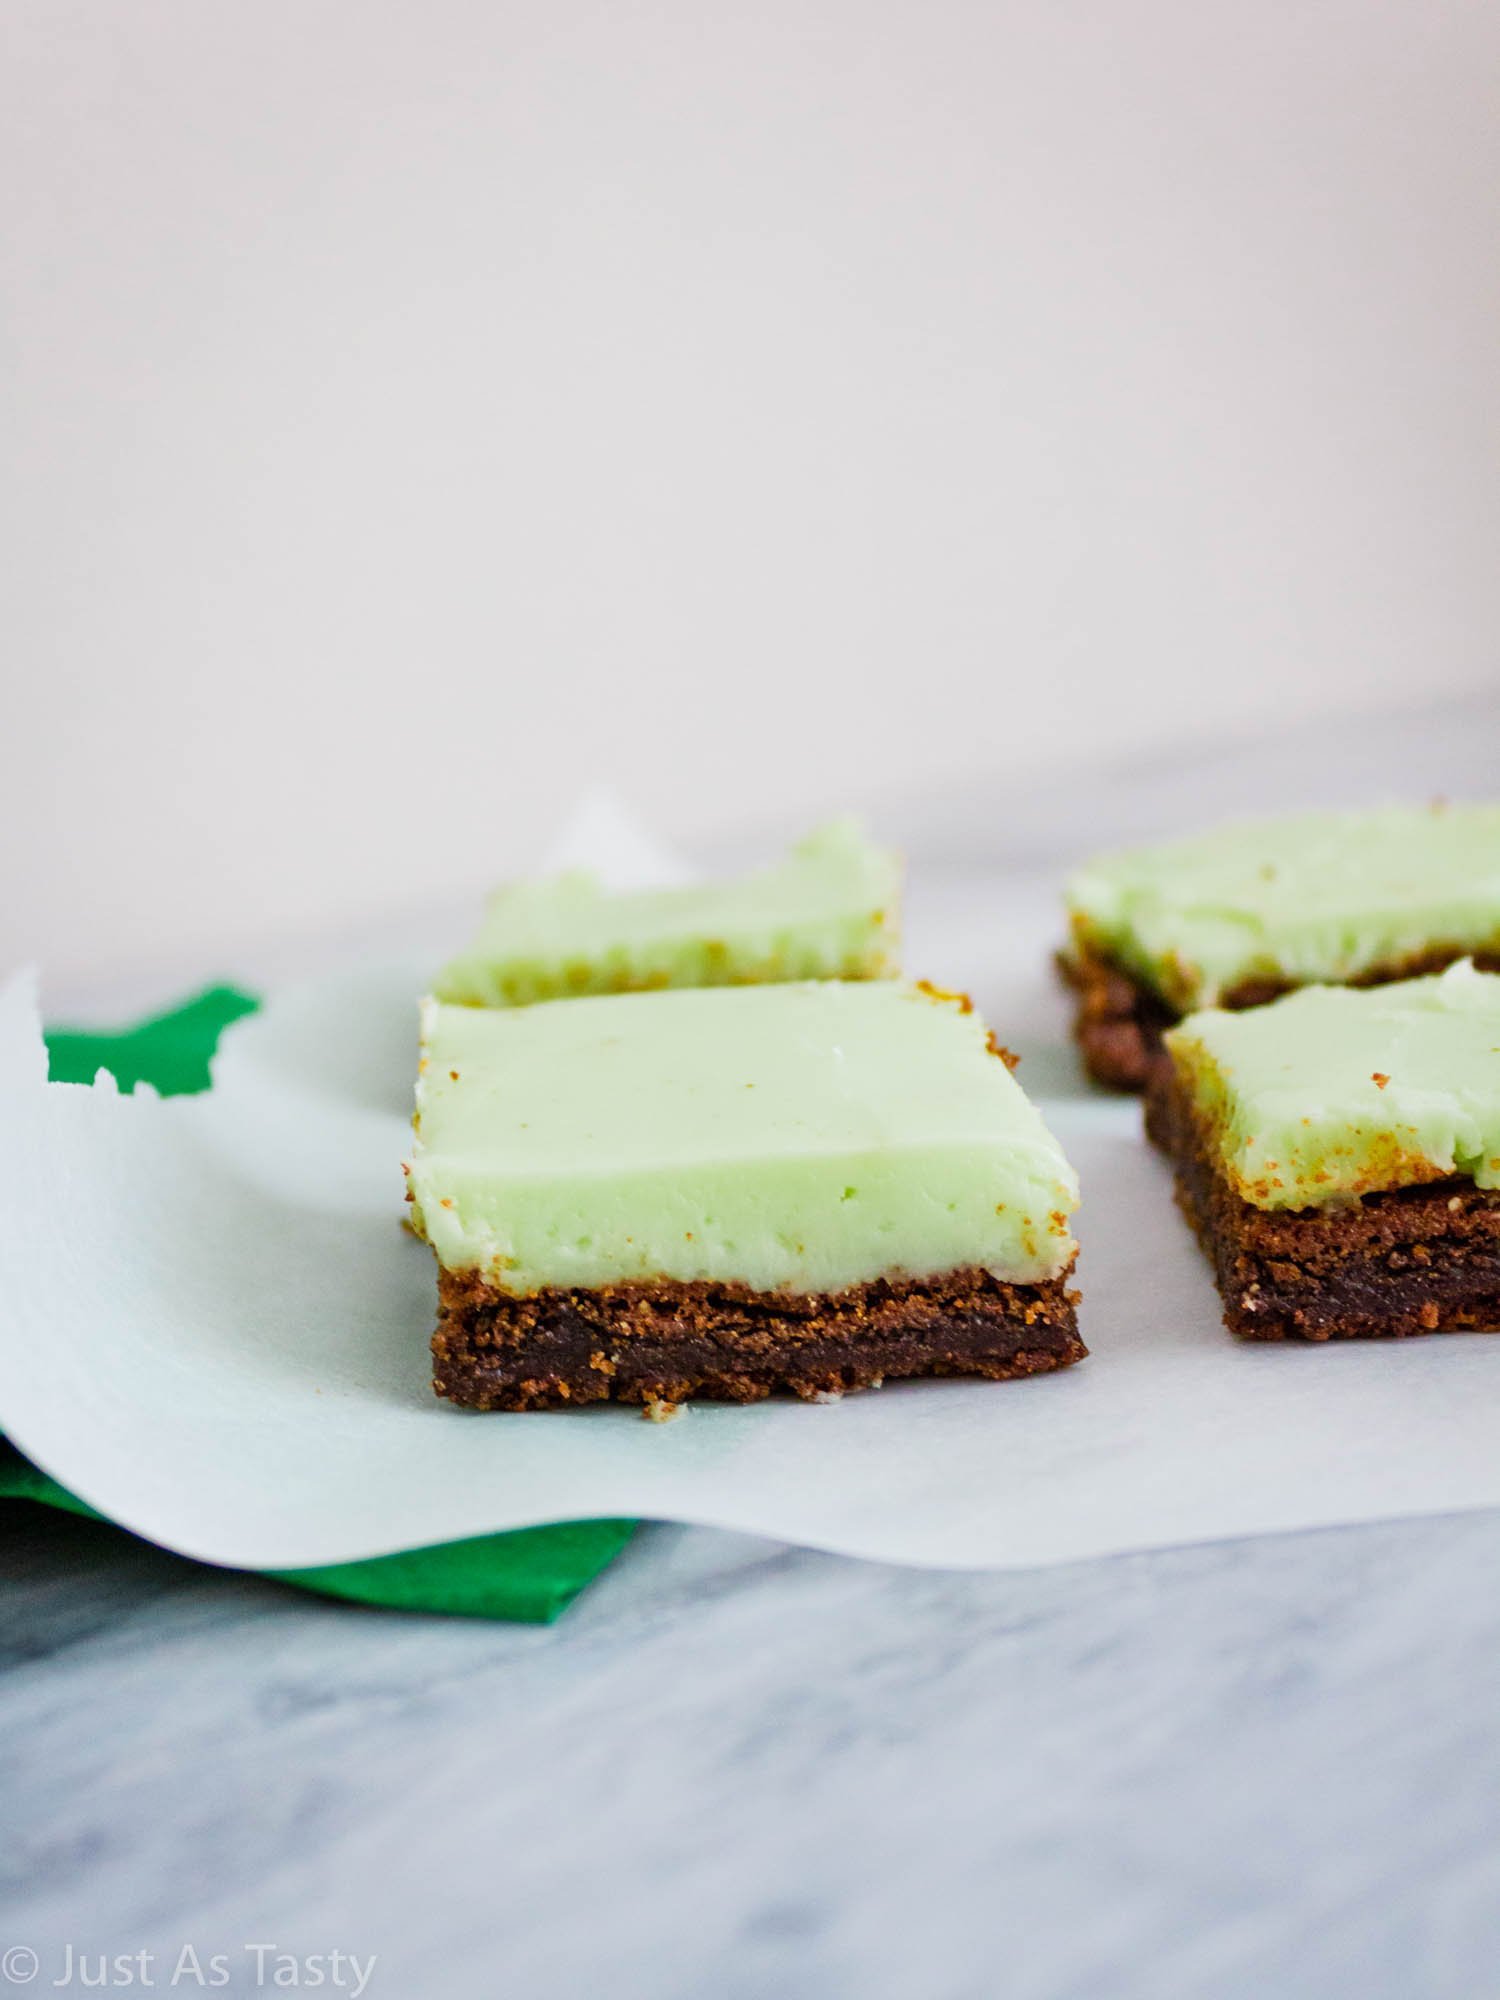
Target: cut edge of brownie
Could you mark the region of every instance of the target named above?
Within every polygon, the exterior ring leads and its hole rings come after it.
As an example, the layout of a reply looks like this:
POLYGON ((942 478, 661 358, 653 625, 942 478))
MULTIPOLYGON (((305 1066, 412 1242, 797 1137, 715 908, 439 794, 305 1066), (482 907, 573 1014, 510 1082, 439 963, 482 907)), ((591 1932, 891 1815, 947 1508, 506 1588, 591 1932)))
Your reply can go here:
POLYGON ((1167 1060, 1161 1035, 1178 1017, 1155 993, 1113 961, 1077 939, 1055 955, 1060 976, 1077 997, 1072 1033, 1087 1071, 1095 1081, 1111 1089, 1138 1093, 1146 1088, 1155 1069, 1167 1060))
POLYGON ((1500 1329, 1500 1195, 1457 1177, 1371 1194, 1335 1207, 1265 1211, 1246 1201, 1226 1180, 1186 1088, 1168 1061, 1152 1077, 1145 1103, 1146 1133, 1174 1164, 1177 1201, 1214 1269, 1228 1330, 1247 1340, 1264 1341, 1394 1337, 1441 1331, 1500 1329))
MULTIPOLYGON (((1077 997, 1072 1033, 1090 1077, 1108 1088, 1131 1092, 1148 1091, 1156 1077, 1170 1074, 1170 1062, 1161 1037, 1181 1016, 1157 992, 1078 932, 1057 954, 1056 965, 1063 980, 1077 997)), ((1479 970, 1500 972, 1500 950, 1486 951, 1457 946, 1435 945, 1401 959, 1377 965, 1337 984, 1366 988, 1439 973, 1461 958, 1470 957, 1479 970)), ((1215 1004, 1229 1012, 1262 1006, 1297 989, 1299 982, 1262 977, 1240 981, 1215 1004)))
POLYGON ((828 1294, 758 1293, 743 1285, 663 1280, 595 1289, 548 1289, 523 1299, 504 1294, 475 1272, 439 1271, 440 1320, 432 1340, 435 1392, 452 1402, 483 1411, 567 1408, 607 1401, 657 1405, 697 1399, 746 1403, 780 1391, 811 1400, 914 1376, 965 1376, 1001 1380, 1054 1371, 1087 1356, 1076 1323, 1077 1294, 1068 1288, 1072 1262, 1058 1276, 1030 1284, 1008 1283, 974 1268, 927 1279, 887 1278, 828 1294))

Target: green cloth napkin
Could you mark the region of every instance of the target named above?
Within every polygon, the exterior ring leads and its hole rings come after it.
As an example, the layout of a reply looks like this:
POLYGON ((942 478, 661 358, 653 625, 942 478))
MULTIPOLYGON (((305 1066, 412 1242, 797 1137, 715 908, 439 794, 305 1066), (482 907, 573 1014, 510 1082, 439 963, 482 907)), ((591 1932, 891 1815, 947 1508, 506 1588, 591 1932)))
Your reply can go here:
MULTIPOLYGON (((280 1580, 331 1596, 388 1607, 540 1623, 553 1621, 626 1544, 636 1523, 611 1519, 553 1525, 495 1534, 343 1564, 267 1572, 280 1580)), ((209 1064, 223 1027, 256 1008, 256 999, 229 987, 216 987, 176 1009, 115 1035, 57 1029, 46 1034, 52 1080, 90 1083, 100 1067, 107 1068, 125 1091, 144 1080, 166 1095, 203 1091, 210 1085, 209 1064)), ((96 1519, 103 1518, 0 1438, 0 1497, 32 1500, 96 1519)))

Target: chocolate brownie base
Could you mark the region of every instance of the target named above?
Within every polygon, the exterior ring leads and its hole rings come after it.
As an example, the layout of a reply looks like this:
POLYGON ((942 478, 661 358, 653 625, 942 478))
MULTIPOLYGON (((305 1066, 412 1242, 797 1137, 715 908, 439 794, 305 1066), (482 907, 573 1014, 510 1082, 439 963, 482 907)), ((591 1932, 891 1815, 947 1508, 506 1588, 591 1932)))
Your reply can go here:
POLYGON ((526 1299, 510 1298, 471 1273, 439 1272, 440 1320, 433 1338, 434 1388, 439 1395, 477 1410, 530 1410, 600 1402, 675 1403, 691 1398, 748 1403, 782 1390, 806 1398, 858 1389, 901 1377, 949 1375, 1000 1380, 1059 1369, 1085 1357, 1067 1274, 1031 1285, 1003 1283, 980 1271, 964 1270, 930 1280, 884 1280, 828 1295, 761 1294, 740 1286, 666 1281, 593 1290, 548 1290, 526 1299))
MULTIPOLYGON (((1090 1077, 1109 1088, 1138 1092, 1148 1090, 1156 1074, 1170 1074, 1170 1061, 1161 1042, 1164 1031, 1182 1017, 1134 975, 1077 938, 1057 955, 1058 972, 1077 997, 1073 1034, 1090 1077)), ((1401 960, 1372 968, 1343 983, 1363 988, 1438 973, 1462 957, 1471 956, 1479 970, 1500 971, 1500 953, 1466 952, 1463 948, 1437 945, 1401 960)), ((1232 1012, 1266 1004, 1295 988, 1295 983, 1266 978, 1244 981, 1226 993, 1217 1004, 1232 1012)))
POLYGON ((1112 1089, 1140 1092, 1146 1088, 1154 1068, 1167 1061, 1161 1035, 1177 1018, 1165 1003, 1118 966, 1084 946, 1077 944, 1056 954, 1058 971, 1077 997, 1073 1034, 1090 1077, 1112 1089))
POLYGON ((1267 1212, 1245 1201, 1222 1177, 1186 1091, 1169 1068, 1154 1075, 1146 1099, 1146 1131, 1175 1164, 1178 1202, 1214 1268, 1228 1329, 1245 1339, 1269 1341, 1398 1336, 1446 1330, 1500 1328, 1500 1196, 1459 1178, 1372 1194, 1340 1208, 1267 1212))

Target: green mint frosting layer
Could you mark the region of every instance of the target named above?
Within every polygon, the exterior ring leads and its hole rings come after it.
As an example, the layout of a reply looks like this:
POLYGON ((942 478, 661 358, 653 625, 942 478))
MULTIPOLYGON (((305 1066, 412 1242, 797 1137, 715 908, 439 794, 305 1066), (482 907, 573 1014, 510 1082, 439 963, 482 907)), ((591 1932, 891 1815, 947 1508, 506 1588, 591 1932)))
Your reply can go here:
POLYGON ((476 1269, 509 1294, 652 1279, 736 1281, 757 1290, 820 1293, 899 1273, 922 1277, 971 1266, 1020 1283, 1056 1275, 1072 1257, 1076 1176, 966 1002, 893 981, 807 983, 634 994, 492 1011, 425 1002, 414 1152, 408 1172, 414 1219, 446 1269, 476 1269))
POLYGON ((1202 836, 1100 858, 1079 871, 1068 884, 1067 901, 1078 935, 1147 983, 1178 1011, 1215 1004, 1244 982, 1337 983, 1386 967, 1397 970, 1431 948, 1482 954, 1500 949, 1500 806, 1435 806, 1317 814, 1225 826, 1202 836))
POLYGON ((611 893, 585 872, 504 887, 493 895, 473 945, 444 968, 433 988, 439 1000, 498 1008, 573 996, 668 988, 770 983, 813 978, 866 979, 898 974, 900 866, 896 856, 871 844, 854 821, 831 822, 808 837, 781 863, 732 881, 666 890, 611 893))
POLYGON ((1369 988, 1310 987, 1258 1008, 1237 1012, 1210 1010, 1192 1015, 1167 1032, 1166 1043, 1216 1147, 1221 1168, 1243 1198, 1264 1210, 1313 1207, 1459 1174, 1486 1188, 1500 1187, 1500 978, 1460 961, 1441 975, 1369 988))

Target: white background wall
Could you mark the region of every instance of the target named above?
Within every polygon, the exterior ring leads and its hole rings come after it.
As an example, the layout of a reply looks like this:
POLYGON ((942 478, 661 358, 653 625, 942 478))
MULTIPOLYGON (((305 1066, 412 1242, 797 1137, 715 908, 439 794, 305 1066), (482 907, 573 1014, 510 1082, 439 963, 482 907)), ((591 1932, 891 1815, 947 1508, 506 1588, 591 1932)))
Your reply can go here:
POLYGON ((291 933, 469 888, 535 855, 539 831, 584 782, 614 778, 679 834, 911 789, 1040 770, 1272 721, 1499 684, 1500 9, 1478 0, 658 0, 10 0, 0 56, 0 165, 7 342, 0 616, 0 947, 74 977, 221 949, 248 931, 291 933))

